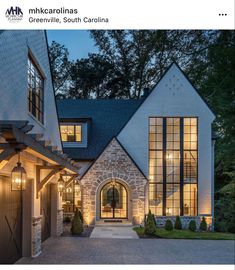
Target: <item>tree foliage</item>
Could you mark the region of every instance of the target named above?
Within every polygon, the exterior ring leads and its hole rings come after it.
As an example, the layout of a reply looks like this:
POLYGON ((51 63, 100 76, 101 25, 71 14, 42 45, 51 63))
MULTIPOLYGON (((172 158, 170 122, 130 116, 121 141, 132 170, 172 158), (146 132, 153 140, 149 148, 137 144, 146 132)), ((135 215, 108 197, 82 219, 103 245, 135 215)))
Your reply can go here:
POLYGON ((55 93, 57 97, 64 97, 69 87, 71 76, 70 78, 71 67, 72 63, 70 62, 68 58, 69 54, 68 50, 65 46, 58 43, 54 41, 53 40, 49 48, 49 53, 51 68, 53 81, 54 85, 55 93))

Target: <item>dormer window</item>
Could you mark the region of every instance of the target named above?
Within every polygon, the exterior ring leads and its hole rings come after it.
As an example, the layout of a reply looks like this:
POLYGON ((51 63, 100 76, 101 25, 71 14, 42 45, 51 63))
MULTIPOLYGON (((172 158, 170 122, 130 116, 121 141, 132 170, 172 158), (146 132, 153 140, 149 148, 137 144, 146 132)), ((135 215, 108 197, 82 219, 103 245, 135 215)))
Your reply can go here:
POLYGON ((62 142, 82 142, 82 127, 79 123, 79 125, 61 125, 60 127, 62 142))
POLYGON ((31 57, 29 55, 28 62, 28 109, 31 114, 39 121, 43 124, 44 120, 43 103, 44 82, 44 79, 39 69, 34 63, 31 57))

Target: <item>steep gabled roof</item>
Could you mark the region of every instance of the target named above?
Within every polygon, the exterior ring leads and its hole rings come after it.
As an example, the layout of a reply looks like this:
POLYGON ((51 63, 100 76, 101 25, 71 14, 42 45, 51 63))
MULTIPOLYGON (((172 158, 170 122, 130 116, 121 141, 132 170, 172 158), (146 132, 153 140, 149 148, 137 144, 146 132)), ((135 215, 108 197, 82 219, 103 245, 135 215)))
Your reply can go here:
POLYGON ((85 160, 92 160, 97 158, 101 153, 105 147, 110 141, 114 137, 118 134, 121 129, 137 109, 143 101, 142 99, 138 100, 128 100, 106 99, 86 99, 88 100, 80 99, 64 99, 62 100, 57 100, 58 112, 60 120, 67 119, 75 120, 84 119, 91 119, 91 124, 89 132, 88 143, 87 148, 64 148, 64 152, 74 159, 85 160))

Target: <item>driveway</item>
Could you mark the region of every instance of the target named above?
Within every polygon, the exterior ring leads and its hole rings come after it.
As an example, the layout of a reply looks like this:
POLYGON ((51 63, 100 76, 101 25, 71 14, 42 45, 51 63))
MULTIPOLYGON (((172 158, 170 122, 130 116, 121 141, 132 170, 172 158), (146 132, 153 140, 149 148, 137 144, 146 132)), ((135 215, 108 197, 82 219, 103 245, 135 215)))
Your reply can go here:
POLYGON ((36 258, 23 258, 16 263, 21 264, 234 264, 234 241, 214 240, 181 240, 159 239, 108 239, 92 238, 70 237, 60 237, 58 238, 50 238, 43 243, 42 253, 36 258))

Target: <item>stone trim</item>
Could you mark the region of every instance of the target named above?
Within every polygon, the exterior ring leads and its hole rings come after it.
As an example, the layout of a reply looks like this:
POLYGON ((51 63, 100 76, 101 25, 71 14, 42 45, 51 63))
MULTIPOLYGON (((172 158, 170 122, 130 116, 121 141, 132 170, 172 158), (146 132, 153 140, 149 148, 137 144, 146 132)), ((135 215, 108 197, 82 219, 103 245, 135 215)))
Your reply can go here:
POLYGON ((133 222, 135 224, 141 223, 144 218, 145 210, 145 188, 147 180, 123 148, 115 138, 114 138, 105 149, 103 152, 86 173, 82 179, 83 191, 82 195, 83 201, 83 211, 84 219, 87 224, 94 224, 96 220, 99 220, 99 201, 100 191, 103 185, 113 179, 115 179, 126 187, 128 194, 129 208, 128 206, 129 213, 128 220, 133 222))
POLYGON ((63 209, 57 209, 57 223, 56 234, 57 236, 61 236, 63 232, 63 209))
MULTIPOLYGON (((181 221, 183 230, 184 229, 188 229, 189 222, 192 220, 195 220, 196 222, 197 231, 199 229, 201 220, 202 220, 202 216, 180 216, 181 221)), ((166 220, 171 220, 173 224, 174 225, 176 218, 176 216, 155 216, 156 223, 157 227, 164 227, 166 220)), ((210 231, 213 230, 212 225, 212 217, 208 217, 207 215, 206 220, 208 226, 208 230, 210 231)))
POLYGON ((32 217, 32 257, 37 257, 41 252, 41 224, 42 216, 32 217))

